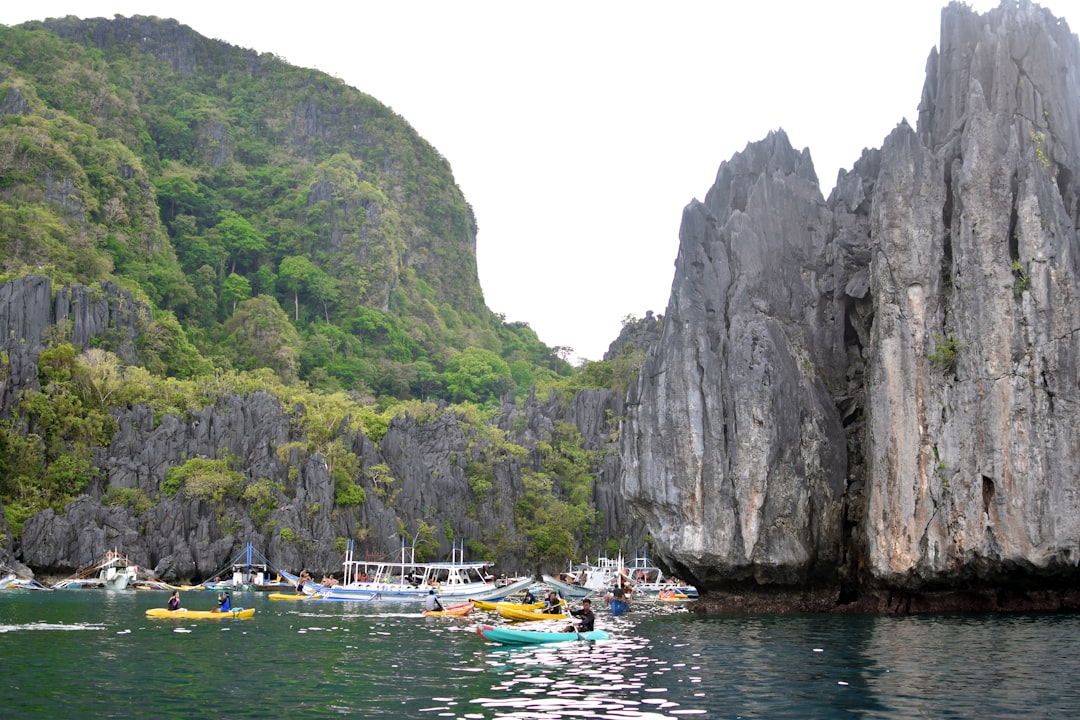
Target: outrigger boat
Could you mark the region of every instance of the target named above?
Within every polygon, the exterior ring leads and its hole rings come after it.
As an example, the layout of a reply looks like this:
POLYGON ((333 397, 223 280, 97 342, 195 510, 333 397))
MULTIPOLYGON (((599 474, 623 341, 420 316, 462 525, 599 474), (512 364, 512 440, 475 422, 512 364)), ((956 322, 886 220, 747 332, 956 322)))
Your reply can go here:
POLYGON ((698 590, 694 586, 686 584, 671 577, 665 578, 663 572, 643 554, 636 555, 632 563, 627 566, 625 574, 633 592, 635 600, 662 600, 666 601, 689 600, 696 600, 699 596, 698 590))
POLYGON ((572 570, 566 573, 562 573, 557 577, 545 574, 542 577, 543 582, 548 588, 556 591, 561 597, 572 600, 578 600, 597 595, 597 589, 587 587, 574 581, 579 577, 572 570))
POLYGON ((73 576, 59 581, 52 586, 57 589, 103 588, 109 590, 121 591, 130 588, 134 589, 134 585, 138 577, 138 566, 134 565, 115 549, 107 552, 102 560, 90 569, 77 573, 73 576))
POLYGON ((595 630, 584 633, 570 632, 554 632, 530 630, 523 630, 499 626, 481 625, 477 627, 477 633, 486 640, 500 644, 521 645, 553 643, 582 640, 592 641, 609 639, 610 635, 604 630, 595 630))
MULTIPOLYGON (((416 562, 413 549, 406 558, 406 547, 402 541, 400 562, 378 560, 356 560, 353 556, 355 544, 351 539, 347 545, 344 563, 345 571, 345 583, 329 587, 309 582, 304 584, 303 591, 308 594, 318 594, 327 600, 362 601, 421 601, 433 588, 444 603, 477 600, 499 600, 524 590, 533 583, 532 577, 513 580, 496 580, 490 573, 490 563, 480 561, 464 562, 464 541, 459 548, 455 544, 450 562, 416 562)), ((300 579, 283 572, 286 578, 295 583, 300 579)))
POLYGON ((285 574, 275 568, 264 555, 254 548, 251 543, 247 543, 243 550, 233 557, 228 564, 211 575, 212 579, 193 586, 181 586, 181 590, 205 590, 276 591, 293 589, 295 582, 290 583, 282 578, 285 574), (271 573, 276 574, 275 578, 271 580, 271 573))

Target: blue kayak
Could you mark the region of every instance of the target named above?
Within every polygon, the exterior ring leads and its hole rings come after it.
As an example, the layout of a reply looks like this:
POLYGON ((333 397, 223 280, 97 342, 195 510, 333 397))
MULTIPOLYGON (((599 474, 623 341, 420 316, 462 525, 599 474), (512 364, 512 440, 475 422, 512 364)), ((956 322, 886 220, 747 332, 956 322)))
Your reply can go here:
POLYGON ((485 639, 496 643, 517 645, 549 643, 583 640, 604 640, 610 637, 608 632, 600 630, 595 630, 584 633, 568 632, 554 632, 531 630, 523 630, 485 625, 477 626, 477 632, 485 639))

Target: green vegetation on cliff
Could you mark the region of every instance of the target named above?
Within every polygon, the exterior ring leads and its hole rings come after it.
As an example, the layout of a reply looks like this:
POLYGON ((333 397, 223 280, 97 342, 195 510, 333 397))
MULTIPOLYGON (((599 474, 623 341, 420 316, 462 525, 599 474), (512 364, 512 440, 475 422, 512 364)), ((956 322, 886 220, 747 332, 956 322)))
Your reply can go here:
MULTIPOLYGON (((143 17, 88 20, 70 18, 0 28, 0 282, 31 274, 49 276, 53 290, 112 282, 150 309, 136 321, 133 356, 123 362, 125 337, 113 328, 77 348, 69 320, 51 330, 39 362, 40 391, 24 391, 0 423, 0 501, 17 537, 25 520, 44 508, 59 509, 100 481, 92 457, 116 432, 115 410, 146 403, 158 417, 197 411, 227 396, 271 391, 286 413, 298 406, 303 441, 278 448, 279 455, 320 453, 331 471, 337 508, 363 506, 369 491, 392 501, 393 481, 383 466, 367 467, 341 437, 343 426, 379 443, 394 415, 435 416, 451 403, 470 436, 482 440, 469 460, 471 490, 480 504, 490 490, 494 464, 527 453, 491 423, 490 411, 502 398, 597 387, 627 388, 641 363, 640 349, 576 371, 524 323, 508 323, 485 306, 476 271, 476 219, 453 179, 448 161, 380 102, 320 72, 290 66, 280 58, 206 39, 174 21, 143 17)), ((532 544, 531 560, 562 562, 588 539, 596 517, 588 497, 599 460, 585 452, 575 429, 562 426, 539 449, 540 464, 528 470, 516 513, 532 544)), ((226 497, 242 502, 258 523, 267 521, 285 487, 266 479, 242 478, 230 458, 190 459, 172 468, 160 492, 216 501, 226 497)), ((144 512, 161 498, 128 488, 104 488, 103 502, 144 512)), ((6 355, 0 357, 0 381, 10 369, 6 355)))
POLYGON ((279 58, 205 39, 173 21, 140 17, 111 20, 59 19, 0 31, 0 265, 7 276, 48 268, 56 281, 88 284, 110 279, 148 299, 161 323, 175 317, 178 327, 155 332, 172 346, 160 371, 184 377, 208 368, 194 353, 218 367, 271 367, 285 381, 300 379, 326 391, 348 390, 372 399, 420 398, 490 402, 508 392, 524 395, 532 384, 568 376, 572 369, 525 324, 507 324, 485 307, 476 272, 476 222, 444 159, 401 118, 375 100, 321 73, 290 66, 279 58))

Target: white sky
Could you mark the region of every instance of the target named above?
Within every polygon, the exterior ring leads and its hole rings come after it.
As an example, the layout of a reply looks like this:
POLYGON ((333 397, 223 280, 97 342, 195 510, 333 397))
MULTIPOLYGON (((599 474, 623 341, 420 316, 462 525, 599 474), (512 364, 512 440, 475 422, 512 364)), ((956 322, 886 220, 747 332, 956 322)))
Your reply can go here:
MULTIPOLYGON (((608 0, 486 1, 386 0, 298 4, 141 0, 36 0, 0 4, 0 25, 74 14, 80 17, 151 15, 175 18, 201 34, 327 72, 390 106, 446 157, 478 220, 478 274, 488 306, 511 321, 526 321, 548 346, 571 346, 579 358, 600 360, 627 315, 665 312, 673 277, 682 209, 692 198, 704 198, 721 162, 774 129, 783 128, 797 150, 808 146, 826 197, 841 167, 850 169, 865 147, 877 147, 903 117, 915 124, 928 53, 938 43, 943 0, 780 0, 614 1, 608 0)), ((1077 0, 1052 0, 1039 3, 1065 19, 1077 0)), ((976 0, 969 5, 984 12, 999 3, 976 0)))

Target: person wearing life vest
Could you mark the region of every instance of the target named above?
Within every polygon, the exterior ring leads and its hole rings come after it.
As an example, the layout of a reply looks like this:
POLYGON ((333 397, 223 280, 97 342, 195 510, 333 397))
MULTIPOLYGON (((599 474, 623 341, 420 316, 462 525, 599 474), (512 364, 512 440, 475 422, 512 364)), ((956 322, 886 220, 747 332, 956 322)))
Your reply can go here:
POLYGON ((219 592, 218 597, 218 607, 211 611, 213 612, 229 612, 231 609, 231 599, 228 592, 219 592))

